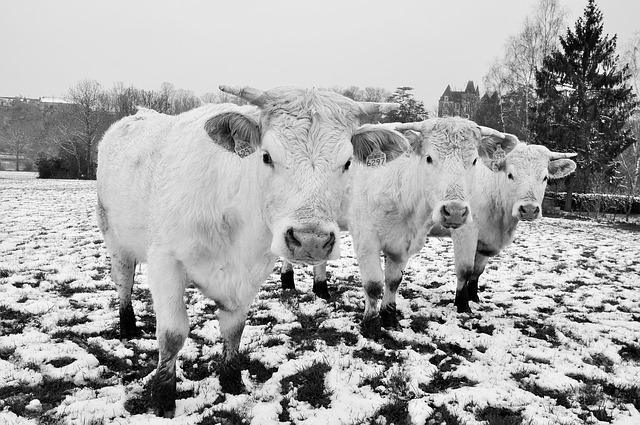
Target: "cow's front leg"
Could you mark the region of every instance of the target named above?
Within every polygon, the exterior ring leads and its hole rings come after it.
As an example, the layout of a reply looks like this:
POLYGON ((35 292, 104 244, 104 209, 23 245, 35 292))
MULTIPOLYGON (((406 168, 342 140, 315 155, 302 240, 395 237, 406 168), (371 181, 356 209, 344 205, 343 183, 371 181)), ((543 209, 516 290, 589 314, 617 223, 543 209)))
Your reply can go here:
POLYGON ((327 263, 325 262, 319 265, 314 266, 313 270, 314 276, 313 291, 317 296, 326 300, 330 300, 330 294, 328 290, 327 281, 326 269, 327 263))
POLYGON ((457 283, 455 299, 454 303, 457 308, 457 313, 470 313, 471 311, 469 304, 469 280, 473 273, 474 263, 477 244, 477 230, 473 222, 451 231, 451 234, 454 247, 455 265, 457 283))
POLYGON ((379 254, 358 258, 360 271, 365 295, 365 307, 362 324, 362 335, 369 338, 376 338, 380 333, 381 319, 380 319, 378 302, 383 293, 383 272, 381 267, 379 254))
POLYGON ((223 356, 219 371, 220 383, 224 393, 239 394, 244 391, 244 385, 241 378, 241 363, 239 357, 239 349, 242 333, 245 325, 246 313, 246 309, 238 307, 234 310, 230 311, 221 308, 218 312, 218 317, 221 335, 223 340, 223 356))
POLYGON ((149 281, 156 318, 156 333, 159 349, 159 359, 155 375, 151 383, 151 394, 152 404, 158 416, 173 417, 175 410, 176 388, 176 358, 187 337, 189 329, 188 318, 183 296, 185 287, 185 274, 178 262, 169 255, 156 255, 150 256, 149 263, 149 281))
POLYGON ((489 258, 476 252, 475 262, 472 274, 469 278, 468 285, 468 294, 470 300, 476 302, 480 302, 478 294, 478 281, 485 268, 489 258))
POLYGON ((293 266, 288 260, 282 259, 281 274, 281 284, 283 290, 295 290, 295 284, 293 266))
POLYGON ((398 328, 399 324, 397 315, 396 300, 396 296, 397 290, 402 280, 403 271, 406 266, 407 260, 407 256, 395 256, 387 255, 385 262, 385 288, 380 311, 381 322, 383 327, 388 328, 398 328))

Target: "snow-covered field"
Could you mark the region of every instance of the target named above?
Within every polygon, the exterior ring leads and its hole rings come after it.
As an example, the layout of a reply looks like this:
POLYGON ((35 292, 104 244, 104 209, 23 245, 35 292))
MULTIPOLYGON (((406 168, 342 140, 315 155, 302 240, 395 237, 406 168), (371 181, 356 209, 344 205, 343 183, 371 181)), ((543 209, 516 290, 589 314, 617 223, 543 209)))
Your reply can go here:
POLYGON ((640 233, 588 222, 545 218, 533 224, 521 224, 516 242, 490 264, 480 283, 486 286, 472 315, 458 315, 453 306, 455 280, 450 239, 433 239, 409 262, 398 300, 402 331, 387 332, 378 342, 365 339, 358 332, 364 301, 349 236, 343 235, 343 259, 328 266, 335 298, 329 303, 312 296, 310 269, 296 268, 298 292, 282 294, 277 273, 272 274, 254 302, 243 337, 246 393, 237 396, 221 393, 216 370, 222 345, 215 315, 216 306, 193 289, 186 291, 192 332, 180 355, 177 412, 173 421, 154 418, 147 410, 146 386, 157 361, 153 313, 144 267, 135 275, 134 306, 144 338, 122 342, 117 333, 117 294, 108 274, 109 262, 94 218, 95 181, 43 181, 7 172, 0 174, 0 424, 50 423, 167 423, 190 424, 236 423, 357 424, 365 423, 466 424, 482 423, 497 424, 613 423, 640 424, 640 278, 640 233))

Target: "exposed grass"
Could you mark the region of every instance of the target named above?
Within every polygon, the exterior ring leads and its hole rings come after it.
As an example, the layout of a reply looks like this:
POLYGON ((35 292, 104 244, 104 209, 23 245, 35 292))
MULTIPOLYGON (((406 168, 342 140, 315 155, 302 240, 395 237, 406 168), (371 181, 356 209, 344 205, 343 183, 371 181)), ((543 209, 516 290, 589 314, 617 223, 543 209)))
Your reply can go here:
POLYGON ((463 387, 473 386, 478 383, 467 378, 459 376, 451 376, 450 373, 446 375, 438 369, 434 374, 431 380, 427 385, 423 383, 419 385, 420 390, 426 393, 433 394, 442 393, 449 389, 455 389, 463 387))
POLYGON ((374 424, 384 423, 390 425, 392 424, 397 425, 410 425, 411 423, 408 410, 408 401, 394 396, 390 401, 386 403, 380 408, 376 412, 372 417, 371 423, 374 424), (384 418, 384 422, 380 422, 381 418, 384 418))
POLYGON ((476 418, 482 421, 486 421, 488 425, 518 425, 522 424, 524 419, 520 411, 516 411, 502 407, 487 406, 476 411, 476 418))
POLYGON ((555 327, 549 324, 539 321, 531 319, 524 319, 524 320, 514 323, 514 327, 520 330, 524 335, 545 341, 551 344, 552 347, 558 347, 560 344, 555 327))
POLYGON ((283 390, 288 392, 288 390, 295 389, 297 393, 297 400, 307 402, 314 407, 328 407, 331 401, 330 399, 331 393, 325 386, 324 380, 327 373, 331 368, 327 363, 321 362, 315 362, 310 366, 294 374, 283 379, 281 383, 283 390))

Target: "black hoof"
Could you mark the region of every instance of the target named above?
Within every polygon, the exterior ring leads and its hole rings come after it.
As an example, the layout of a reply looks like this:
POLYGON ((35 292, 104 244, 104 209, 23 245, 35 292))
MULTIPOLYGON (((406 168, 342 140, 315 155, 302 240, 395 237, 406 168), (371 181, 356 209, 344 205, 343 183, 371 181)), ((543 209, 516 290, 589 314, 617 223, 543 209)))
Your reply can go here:
POLYGON ((176 397, 176 386, 175 375, 172 377, 159 377, 157 374, 153 379, 151 389, 151 400, 154 411, 157 416, 168 418, 173 418, 175 411, 176 405, 175 401, 176 397))
POLYGON ((382 307, 380 312, 381 324, 385 329, 399 329, 400 325, 398 320, 397 311, 395 304, 389 304, 388 306, 382 307))
POLYGON ((131 305, 126 307, 119 310, 120 324, 120 335, 121 339, 129 339, 134 338, 140 335, 138 328, 137 330, 135 315, 133 309, 131 305))
POLYGON ((478 294, 478 282, 476 281, 469 281, 468 286, 468 292, 469 300, 472 301, 476 302, 480 302, 480 300, 478 294))
POLYGON ((361 331, 362 335, 366 338, 373 339, 378 339, 381 334, 381 321, 380 316, 375 316, 375 317, 364 320, 361 325, 361 331))
POLYGON ((236 395, 243 393, 245 389, 241 376, 241 368, 238 362, 231 361, 221 365, 219 372, 219 378, 222 390, 225 393, 236 395))
POLYGON ((320 298, 327 300, 331 299, 330 298, 330 294, 328 290, 327 283, 327 281, 314 281, 313 288, 313 293, 320 298))
POLYGON ((466 285, 461 291, 456 291, 455 303, 458 313, 472 313, 469 305, 469 298, 466 285))
POLYGON ((284 290, 291 290, 295 289, 294 273, 293 270, 289 270, 281 274, 281 278, 282 288, 284 290))

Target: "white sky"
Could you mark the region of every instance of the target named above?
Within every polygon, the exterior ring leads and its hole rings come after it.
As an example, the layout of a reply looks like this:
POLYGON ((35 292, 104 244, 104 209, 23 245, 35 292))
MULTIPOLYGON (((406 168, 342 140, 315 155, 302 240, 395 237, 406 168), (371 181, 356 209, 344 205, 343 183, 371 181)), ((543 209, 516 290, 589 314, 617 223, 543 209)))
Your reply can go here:
MULTIPOLYGON (((536 0, 450 0, 446 1, 354 0, 173 1, 155 0, 62 1, 0 0, 0 96, 22 95, 31 97, 64 95, 69 87, 82 78, 96 79, 108 89, 117 80, 143 88, 158 88, 163 81, 173 82, 177 87, 193 90, 198 95, 214 90, 219 84, 250 85, 263 89, 284 85, 327 87, 334 86, 380 86, 391 90, 400 85, 414 86, 417 97, 431 110, 447 84, 463 89, 468 79, 480 82, 493 59, 501 55, 507 37, 518 31, 536 0)), ((599 0, 608 33, 618 33, 619 41, 624 42, 640 29, 640 0, 599 0)), ((581 14, 587 0, 562 0, 569 13, 569 25, 581 14)))

